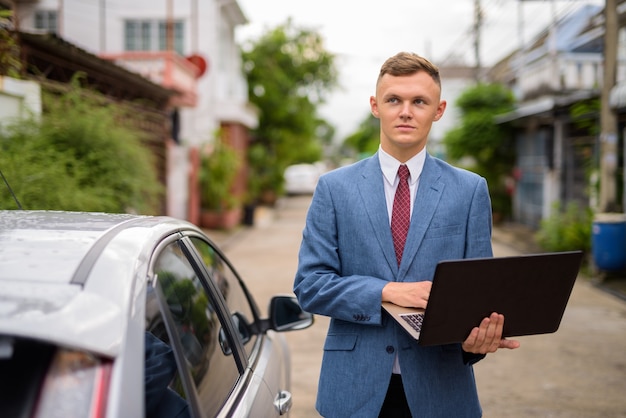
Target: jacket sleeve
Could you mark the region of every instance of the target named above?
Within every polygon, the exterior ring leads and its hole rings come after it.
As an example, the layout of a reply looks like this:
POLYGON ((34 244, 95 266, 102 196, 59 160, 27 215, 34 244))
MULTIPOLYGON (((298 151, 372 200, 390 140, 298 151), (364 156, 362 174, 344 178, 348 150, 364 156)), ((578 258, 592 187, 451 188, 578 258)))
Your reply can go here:
POLYGON ((465 252, 465 258, 481 258, 493 256, 492 243, 492 208, 486 180, 481 177, 477 183, 471 202, 468 223, 468 228, 465 252))
POLYGON ((352 252, 367 244, 362 242, 346 242, 346 237, 352 236, 345 230, 356 230, 357 224, 345 219, 347 211, 343 211, 341 215, 337 213, 333 193, 346 193, 338 187, 330 188, 328 177, 323 176, 319 182, 308 212, 299 253, 298 266, 294 282, 294 292, 305 311, 347 321, 365 324, 380 325, 382 320, 381 303, 382 289, 388 280, 366 275, 354 274, 343 275, 342 257, 353 257, 352 252), (344 217, 339 223, 337 219, 339 215, 344 217), (339 224, 343 231, 339 231, 339 224))

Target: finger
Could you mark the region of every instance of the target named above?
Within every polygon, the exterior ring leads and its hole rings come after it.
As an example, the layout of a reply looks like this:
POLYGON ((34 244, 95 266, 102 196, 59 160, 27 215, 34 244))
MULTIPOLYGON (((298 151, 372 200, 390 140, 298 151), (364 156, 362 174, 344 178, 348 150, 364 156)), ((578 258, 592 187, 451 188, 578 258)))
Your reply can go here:
POLYGON ((479 330, 474 349, 483 354, 495 352, 499 348, 502 331, 502 317, 496 313, 492 313, 489 317, 484 318, 480 325, 479 330))
POLYGON ((464 351, 473 353, 477 353, 476 348, 475 350, 476 339, 479 331, 479 327, 474 327, 464 342, 463 341, 462 347, 464 351))
POLYGON ((495 316, 495 324, 497 329, 502 330, 504 326, 504 315, 495 313, 491 316, 493 322, 495 316))
POLYGON ((472 346, 476 345, 479 333, 479 327, 474 327, 470 333, 470 334, 466 340, 467 344, 471 346, 472 346))
POLYGON ((487 330, 487 339, 500 339, 503 331, 504 321, 504 316, 496 313, 492 313, 489 318, 490 322, 489 321, 489 326, 487 330))
POLYGON ((502 339, 500 342, 499 348, 511 349, 515 349, 520 347, 520 342, 516 340, 512 340, 502 339))
POLYGON ((501 345, 503 340, 502 337, 504 322, 504 316, 496 313, 492 313, 490 317, 490 324, 488 329, 485 343, 488 347, 486 348, 488 352, 495 352, 501 345))
POLYGON ((502 333, 504 319, 502 315, 496 313, 492 313, 489 318, 490 320, 488 330, 487 329, 488 335, 487 333, 488 338, 492 338, 496 337, 499 339, 498 333, 502 333))
POLYGON ((490 318, 484 318, 479 325, 478 330, 474 344, 476 349, 482 352, 487 344, 487 347, 490 342, 487 342, 487 336, 488 332, 491 322, 490 318))

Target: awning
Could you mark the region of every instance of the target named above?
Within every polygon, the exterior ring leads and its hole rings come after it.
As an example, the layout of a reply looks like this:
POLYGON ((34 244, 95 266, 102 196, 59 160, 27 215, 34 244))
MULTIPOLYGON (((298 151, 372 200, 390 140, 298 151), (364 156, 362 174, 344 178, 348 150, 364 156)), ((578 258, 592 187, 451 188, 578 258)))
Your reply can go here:
POLYGON ((504 114, 495 116, 495 121, 499 124, 509 122, 526 117, 536 115, 550 111, 555 107, 555 99, 552 97, 545 97, 534 101, 526 103, 520 106, 516 110, 504 114))
POLYGON ((514 111, 495 116, 495 122, 499 124, 513 121, 532 116, 538 117, 545 116, 551 116, 551 112, 556 109, 564 108, 574 103, 599 96, 597 90, 580 90, 564 96, 547 96, 523 103, 514 111))

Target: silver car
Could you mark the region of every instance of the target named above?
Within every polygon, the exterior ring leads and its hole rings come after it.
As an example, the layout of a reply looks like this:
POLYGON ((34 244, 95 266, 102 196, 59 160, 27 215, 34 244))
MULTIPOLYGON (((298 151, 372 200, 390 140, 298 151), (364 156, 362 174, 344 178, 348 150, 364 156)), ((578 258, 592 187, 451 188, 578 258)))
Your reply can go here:
POLYGON ((0 409, 2 417, 270 417, 288 414, 291 404, 289 350, 280 332, 305 328, 312 324, 314 317, 302 310, 292 295, 276 296, 270 301, 269 318, 262 318, 253 298, 229 261, 202 231, 190 223, 172 218, 111 214, 37 211, 0 211, 0 409))

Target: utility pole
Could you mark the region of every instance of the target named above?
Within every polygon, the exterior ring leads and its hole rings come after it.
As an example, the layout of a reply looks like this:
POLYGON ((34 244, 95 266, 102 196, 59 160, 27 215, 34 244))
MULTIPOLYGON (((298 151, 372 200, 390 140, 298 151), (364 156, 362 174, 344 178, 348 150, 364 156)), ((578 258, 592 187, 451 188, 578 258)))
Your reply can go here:
POLYGON ((600 126, 601 130, 600 137, 600 177, 599 212, 613 212, 617 210, 617 189, 616 174, 618 157, 617 152, 618 143, 617 138, 617 118, 610 106, 609 98, 611 89, 615 86, 616 80, 617 45, 618 26, 617 17, 617 0, 605 0, 605 22, 603 80, 601 95, 600 126))
POLYGON ((474 74, 475 82, 478 83, 481 81, 481 71, 480 48, 480 34, 482 22, 482 13, 480 4, 480 0, 474 0, 475 15, 474 28, 474 41, 475 63, 475 70, 474 74))
POLYGON ((167 0, 166 23, 166 50, 170 52, 174 50, 174 32, 173 9, 173 0, 167 0))
POLYGON ((63 37, 64 33, 63 27, 64 25, 64 4, 63 0, 59 0, 58 4, 57 13, 57 34, 59 37, 63 37))
POLYGON ((192 15, 191 22, 191 49, 192 53, 197 53, 198 49, 198 22, 199 18, 198 5, 198 0, 192 0, 191 5, 191 17, 192 15))
POLYGON ((100 0, 100 52, 106 52, 106 0, 100 0))
POLYGON ((559 91, 561 87, 560 82, 559 58, 557 48, 558 26, 558 20, 556 6, 556 0, 551 0, 551 13, 552 21, 549 30, 549 50, 551 70, 552 78, 551 85, 555 91, 559 91))
POLYGON ((523 6, 523 2, 524 1, 520 0, 518 2, 517 8, 518 20, 518 36, 519 50, 522 52, 525 46, 524 35, 524 25, 523 6))

